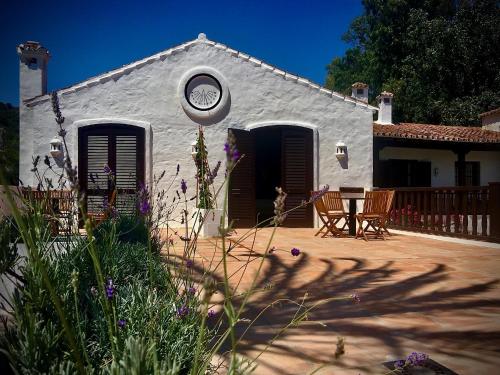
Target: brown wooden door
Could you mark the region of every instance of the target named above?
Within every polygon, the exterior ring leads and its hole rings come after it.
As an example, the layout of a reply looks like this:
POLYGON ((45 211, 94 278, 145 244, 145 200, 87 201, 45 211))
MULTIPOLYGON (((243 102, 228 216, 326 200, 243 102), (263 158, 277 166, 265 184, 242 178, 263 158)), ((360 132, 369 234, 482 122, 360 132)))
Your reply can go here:
POLYGON ((78 135, 79 143, 79 179, 81 190, 86 194, 86 210, 90 213, 99 213, 103 211, 103 204, 109 200, 113 191, 117 191, 115 206, 120 214, 133 214, 136 210, 136 192, 144 181, 145 135, 144 129, 132 126, 112 124, 100 124, 79 129, 78 135), (110 179, 104 171, 106 164, 114 174, 114 179, 110 179))
POLYGON ((253 227, 256 223, 255 192, 255 175, 254 138, 252 133, 248 131, 231 129, 236 139, 236 146, 241 155, 245 155, 239 162, 233 171, 230 178, 228 204, 228 213, 229 221, 233 223, 233 228, 246 228, 253 227))
MULTIPOLYGON (((313 187, 313 130, 283 126, 279 126, 279 135, 276 147, 281 150, 281 170, 277 171, 281 178, 281 186, 287 194, 286 205, 287 210, 300 205, 303 200, 307 200, 313 187)), ((228 211, 229 220, 233 222, 233 227, 238 228, 253 227, 256 223, 256 185, 255 170, 256 166, 255 145, 261 138, 269 135, 264 128, 259 131, 250 132, 241 130, 232 130, 235 135, 237 147, 241 154, 245 154, 245 158, 243 158, 232 173, 229 188, 229 207, 228 211)), ((311 205, 297 209, 289 214, 283 225, 287 227, 313 227, 313 211, 311 205)))
MULTIPOLYGON (((313 134, 312 130, 308 129, 283 128, 281 137, 282 145, 282 187, 287 194, 285 204, 286 210, 299 206, 303 200, 307 200, 313 187, 313 134)), ((283 225, 287 227, 313 227, 313 210, 311 204, 297 209, 289 213, 283 225)))

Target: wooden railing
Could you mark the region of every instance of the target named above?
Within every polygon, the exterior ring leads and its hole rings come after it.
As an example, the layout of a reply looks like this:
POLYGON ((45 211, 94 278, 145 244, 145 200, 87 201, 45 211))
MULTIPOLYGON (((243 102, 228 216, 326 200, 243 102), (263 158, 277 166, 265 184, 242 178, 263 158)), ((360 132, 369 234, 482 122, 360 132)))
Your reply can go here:
POLYGON ((395 196, 389 217, 389 226, 396 229, 416 231, 427 233, 486 240, 500 242, 500 183, 491 183, 487 186, 471 187, 443 187, 421 188, 394 188, 395 196))

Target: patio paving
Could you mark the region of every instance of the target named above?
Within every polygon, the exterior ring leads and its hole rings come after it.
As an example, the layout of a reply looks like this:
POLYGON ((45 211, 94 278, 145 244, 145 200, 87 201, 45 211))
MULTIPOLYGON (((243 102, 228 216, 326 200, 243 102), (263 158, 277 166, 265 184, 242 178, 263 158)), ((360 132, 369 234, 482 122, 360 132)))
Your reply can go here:
MULTIPOLYGON (((323 365, 317 374, 379 374, 388 372, 381 362, 402 358, 413 351, 426 352, 434 360, 460 374, 499 374, 500 358, 500 249, 460 244, 402 235, 393 235, 385 241, 366 242, 362 240, 314 237, 315 229, 279 228, 272 243, 277 249, 265 259, 257 284, 262 290, 251 297, 241 317, 252 320, 264 308, 277 299, 304 300, 306 306, 324 302, 308 314, 308 320, 285 331, 258 359, 259 366, 254 374, 306 374, 323 365), (338 359, 333 358, 338 336, 345 337, 345 355, 338 359), (358 305, 350 299, 328 300, 333 297, 348 297, 355 292, 359 294, 361 301, 358 305), (297 257, 290 256, 291 247, 298 247, 302 253, 297 257)), ((285 325, 293 318, 298 306, 285 301, 268 309, 242 339, 239 351, 253 359, 276 334, 285 325)), ((249 288, 271 233, 270 229, 264 229, 231 251, 227 261, 233 287, 241 279, 238 290, 243 292, 249 288)), ((197 266, 205 268, 220 240, 201 240, 198 245, 197 266)), ((248 323, 242 321, 238 326, 239 335, 247 328, 248 323)), ((221 281, 222 268, 215 272, 214 278, 221 281)), ((221 251, 215 253, 215 260, 220 259, 221 251)))

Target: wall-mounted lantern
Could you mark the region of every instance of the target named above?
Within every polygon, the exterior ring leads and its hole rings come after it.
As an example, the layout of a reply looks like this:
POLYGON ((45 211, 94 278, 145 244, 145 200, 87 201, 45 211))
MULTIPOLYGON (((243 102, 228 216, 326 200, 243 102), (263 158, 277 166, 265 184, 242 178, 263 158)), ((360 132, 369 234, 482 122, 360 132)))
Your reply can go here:
POLYGON ((197 141, 193 141, 191 144, 191 155, 194 161, 196 159, 197 153, 197 141))
POLYGON ((336 145, 336 156, 339 160, 345 158, 347 154, 347 146, 342 141, 338 141, 336 145))
POLYGON ((59 158, 62 154, 63 153, 62 148, 62 142, 61 140, 57 138, 53 138, 50 142, 50 153, 53 158, 59 158))

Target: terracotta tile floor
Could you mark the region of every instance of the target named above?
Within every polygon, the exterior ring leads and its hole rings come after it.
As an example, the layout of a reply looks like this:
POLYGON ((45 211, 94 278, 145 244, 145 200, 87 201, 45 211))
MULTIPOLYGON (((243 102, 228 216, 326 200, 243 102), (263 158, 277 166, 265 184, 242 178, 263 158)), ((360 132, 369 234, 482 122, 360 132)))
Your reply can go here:
MULTIPOLYGON (((500 374, 500 250, 477 246, 459 244, 401 235, 393 235, 385 241, 370 241, 314 237, 314 229, 279 228, 272 243, 278 249, 265 259, 257 285, 262 290, 252 296, 242 316, 252 320, 263 309, 277 299, 301 300, 305 296, 306 307, 336 297, 348 297, 353 291, 360 295, 362 303, 356 304, 349 300, 328 300, 310 312, 308 320, 284 332, 258 359, 259 366, 254 374, 307 374, 321 365, 325 366, 316 374, 380 374, 386 372, 381 363, 387 360, 403 357, 413 351, 426 352, 435 360, 460 374, 500 374), (338 336, 344 336, 346 353, 340 360, 334 360, 335 344, 338 336), (289 250, 297 246, 301 251, 300 257, 292 257, 289 250)), ((242 339, 240 352, 252 358, 291 320, 298 307, 292 303, 285 301, 268 309, 242 339)), ((250 238, 230 252, 228 267, 234 286, 242 275, 238 290, 243 291, 249 288, 270 236, 270 230, 264 229, 255 237, 254 254, 249 250, 254 239, 250 238), (244 273, 242 268, 250 258, 250 263, 244 273)), ((213 255, 214 244, 220 245, 220 240, 200 240, 196 264, 202 268, 213 255)), ((240 334, 247 328, 247 323, 243 322, 237 327, 240 334)), ((221 281, 222 269, 215 271, 215 278, 221 281)), ((220 249, 215 258, 220 259, 220 249)))

